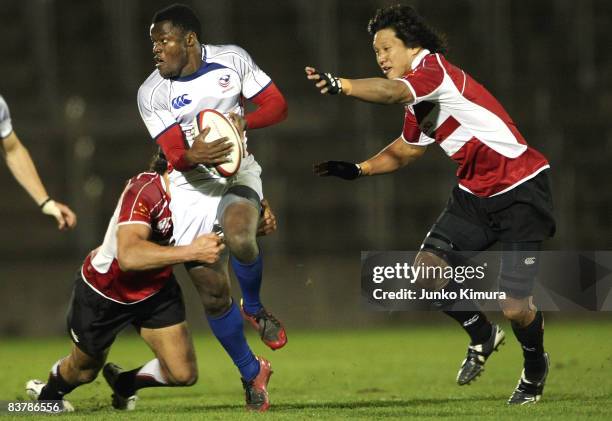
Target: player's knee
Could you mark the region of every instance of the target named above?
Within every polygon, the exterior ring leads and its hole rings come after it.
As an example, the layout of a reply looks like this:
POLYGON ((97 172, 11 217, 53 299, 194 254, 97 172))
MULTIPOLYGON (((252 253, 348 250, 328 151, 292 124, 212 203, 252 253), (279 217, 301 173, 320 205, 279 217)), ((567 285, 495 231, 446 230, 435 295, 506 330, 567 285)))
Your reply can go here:
POLYGON ((202 302, 205 312, 208 316, 214 317, 219 316, 227 312, 231 305, 231 300, 229 296, 230 295, 222 297, 216 296, 211 296, 203 297, 202 302))
POLYGON ((205 310, 205 313, 209 316, 218 316, 227 312, 231 305, 231 299, 229 287, 226 283, 225 285, 220 285, 216 288, 210 289, 203 294, 201 294, 201 300, 205 310))
POLYGON ((509 299, 500 300, 500 305, 505 318, 520 325, 524 325, 528 324, 527 321, 531 319, 535 313, 535 309, 530 304, 528 299, 517 299, 507 298, 509 299))
POLYGON ((181 386, 185 387, 194 385, 198 379, 198 373, 196 368, 191 366, 185 366, 187 367, 176 368, 172 370, 169 376, 171 381, 173 385, 177 386, 181 386))
POLYGON ((416 276, 415 283, 420 287, 429 290, 439 290, 443 288, 448 284, 449 280, 444 277, 444 271, 449 265, 443 257, 431 250, 423 249, 417 255, 415 259, 414 266, 417 268, 421 268, 416 276))
POLYGON ((232 252, 241 262, 252 262, 257 258, 258 252, 258 248, 254 234, 248 230, 244 229, 233 233, 226 233, 226 242, 232 252))

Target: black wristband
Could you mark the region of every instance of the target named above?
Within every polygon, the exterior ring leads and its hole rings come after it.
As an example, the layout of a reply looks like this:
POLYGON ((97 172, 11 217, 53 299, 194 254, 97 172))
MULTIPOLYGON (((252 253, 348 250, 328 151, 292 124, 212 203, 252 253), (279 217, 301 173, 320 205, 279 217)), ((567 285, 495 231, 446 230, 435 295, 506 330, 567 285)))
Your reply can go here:
POLYGON ((51 197, 46 197, 48 198, 44 200, 39 206, 40 210, 41 209, 49 202, 53 200, 51 197))

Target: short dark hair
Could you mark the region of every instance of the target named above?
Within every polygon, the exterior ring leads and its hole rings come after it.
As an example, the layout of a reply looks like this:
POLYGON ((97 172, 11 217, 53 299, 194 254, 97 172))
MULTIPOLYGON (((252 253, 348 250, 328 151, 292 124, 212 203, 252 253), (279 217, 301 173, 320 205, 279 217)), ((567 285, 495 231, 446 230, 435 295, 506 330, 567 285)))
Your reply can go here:
POLYGON ((373 36, 379 31, 383 29, 390 28, 394 30, 398 38, 409 48, 422 47, 427 49, 434 53, 445 53, 447 49, 446 37, 429 26, 421 16, 411 6, 397 4, 392 6, 378 9, 373 17, 368 24, 368 32, 373 36))
POLYGON ((174 26, 178 26, 184 31, 191 31, 195 33, 199 41, 202 41, 201 24, 199 19, 193 10, 189 7, 183 4, 177 4, 173 4, 156 12, 152 19, 152 23, 156 23, 164 21, 171 21, 174 26))
POLYGON ((153 156, 151 162, 149 166, 149 170, 157 173, 163 175, 168 169, 168 162, 163 152, 159 149, 153 156))

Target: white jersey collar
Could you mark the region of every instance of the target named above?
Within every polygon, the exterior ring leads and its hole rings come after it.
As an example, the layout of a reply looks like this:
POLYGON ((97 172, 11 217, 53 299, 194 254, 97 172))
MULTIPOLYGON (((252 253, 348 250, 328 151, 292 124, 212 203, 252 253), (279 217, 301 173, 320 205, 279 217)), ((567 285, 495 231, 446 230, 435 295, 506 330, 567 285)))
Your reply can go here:
POLYGON ((430 51, 427 49, 422 49, 413 60, 411 64, 411 68, 412 70, 416 69, 416 68, 424 58, 426 55, 430 54, 430 51))

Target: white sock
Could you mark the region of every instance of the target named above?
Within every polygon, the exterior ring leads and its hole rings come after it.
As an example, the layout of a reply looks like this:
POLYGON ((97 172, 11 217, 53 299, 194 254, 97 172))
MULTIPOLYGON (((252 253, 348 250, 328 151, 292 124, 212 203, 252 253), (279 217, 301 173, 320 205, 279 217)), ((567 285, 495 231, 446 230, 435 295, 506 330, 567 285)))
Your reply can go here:
POLYGON ((157 382, 161 384, 168 384, 167 380, 165 379, 158 359, 153 359, 145 364, 138 372, 136 375, 139 376, 146 376, 151 377, 157 382))
POLYGON ((51 370, 51 374, 54 376, 58 376, 59 371, 59 367, 64 358, 61 358, 52 366, 51 370))

